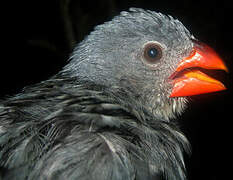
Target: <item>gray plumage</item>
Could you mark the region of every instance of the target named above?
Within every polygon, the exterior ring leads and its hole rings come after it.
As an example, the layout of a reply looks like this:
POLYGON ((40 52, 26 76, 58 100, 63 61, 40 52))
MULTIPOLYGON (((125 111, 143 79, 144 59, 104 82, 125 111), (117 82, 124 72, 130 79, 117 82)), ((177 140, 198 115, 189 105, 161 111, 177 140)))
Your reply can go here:
POLYGON ((70 62, 59 73, 48 80, 26 88, 18 95, 1 101, 0 108, 0 164, 3 179, 68 179, 89 180, 93 179, 100 180, 135 180, 166 179, 171 180, 175 179, 182 180, 186 179, 183 151, 189 152, 189 144, 186 138, 180 131, 175 120, 170 120, 185 109, 186 98, 168 98, 171 91, 171 83, 167 80, 174 70, 178 62, 184 57, 189 55, 193 46, 193 37, 179 21, 171 17, 155 12, 133 8, 128 12, 123 12, 111 21, 99 26, 77 46, 70 58, 70 62), (151 41, 159 43, 163 49, 163 58, 149 69, 143 62, 142 53, 144 44, 151 41))

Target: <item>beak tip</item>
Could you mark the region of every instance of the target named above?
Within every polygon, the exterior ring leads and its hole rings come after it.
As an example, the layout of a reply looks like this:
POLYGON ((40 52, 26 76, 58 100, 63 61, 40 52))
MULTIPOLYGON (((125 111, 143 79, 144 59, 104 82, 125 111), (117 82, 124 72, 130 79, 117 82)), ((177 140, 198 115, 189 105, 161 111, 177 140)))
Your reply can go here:
POLYGON ((225 64, 223 64, 223 67, 221 69, 228 73, 229 73, 229 70, 225 64))

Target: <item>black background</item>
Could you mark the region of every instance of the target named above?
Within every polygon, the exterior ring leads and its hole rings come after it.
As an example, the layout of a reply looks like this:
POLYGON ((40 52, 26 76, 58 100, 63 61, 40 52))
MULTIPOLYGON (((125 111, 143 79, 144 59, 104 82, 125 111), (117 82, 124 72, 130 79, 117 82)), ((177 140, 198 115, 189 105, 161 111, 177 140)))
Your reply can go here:
MULTIPOLYGON (((233 154, 232 148, 233 136, 232 118, 233 104, 232 83, 233 78, 232 74, 233 70, 233 28, 232 24, 233 20, 233 8, 230 1, 184 1, 168 1, 164 0, 156 1, 131 0, 127 1, 123 0, 84 0, 86 1, 71 0, 69 7, 69 14, 71 18, 74 36, 72 37, 75 42, 79 42, 91 31, 95 25, 100 24, 110 19, 121 11, 126 10, 130 7, 138 7, 153 10, 172 15, 182 21, 185 26, 201 41, 206 43, 215 49, 224 60, 230 71, 228 74, 222 73, 217 73, 216 77, 224 82, 228 89, 227 91, 196 96, 192 98, 186 111, 180 118, 181 127, 184 132, 192 144, 192 156, 186 158, 186 163, 188 171, 188 176, 190 180, 199 179, 229 179, 233 166, 232 158, 233 154)), ((0 78, 1 82, 0 93, 1 98, 18 92, 25 86, 47 79, 60 70, 66 64, 69 54, 72 50, 71 46, 64 27, 63 14, 61 10, 61 0, 33 0, 29 1, 10 1, 6 4, 1 5, 2 20, 0 29, 4 30, 1 34, 2 51, 0 62, 0 78)))

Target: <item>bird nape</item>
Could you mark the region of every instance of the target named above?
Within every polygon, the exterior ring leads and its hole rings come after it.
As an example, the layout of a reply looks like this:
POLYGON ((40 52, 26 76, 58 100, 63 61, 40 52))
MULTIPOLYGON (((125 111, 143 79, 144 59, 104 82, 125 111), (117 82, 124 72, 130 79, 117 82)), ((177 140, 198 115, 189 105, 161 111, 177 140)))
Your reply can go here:
POLYGON ((106 180, 157 180, 161 179, 174 180, 186 180, 183 152, 190 153, 190 147, 186 138, 179 129, 175 119, 176 115, 181 113, 185 109, 188 96, 224 90, 224 84, 208 76, 202 69, 219 69, 227 71, 226 67, 218 55, 209 47, 198 41, 177 19, 152 11, 135 8, 131 8, 128 12, 123 12, 112 20, 96 27, 74 50, 69 62, 58 74, 47 80, 23 89, 21 93, 1 101, 0 106, 0 163, 2 179, 33 179, 106 180))

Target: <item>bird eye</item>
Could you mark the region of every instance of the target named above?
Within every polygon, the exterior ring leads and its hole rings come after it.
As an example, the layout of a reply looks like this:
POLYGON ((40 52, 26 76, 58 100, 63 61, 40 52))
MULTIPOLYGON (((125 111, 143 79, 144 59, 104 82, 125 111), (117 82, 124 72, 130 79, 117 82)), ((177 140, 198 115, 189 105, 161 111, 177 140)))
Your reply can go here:
POLYGON ((145 45, 144 50, 144 61, 145 59, 146 63, 153 64, 157 62, 158 60, 162 58, 162 50, 161 46, 155 43, 149 43, 145 45))

